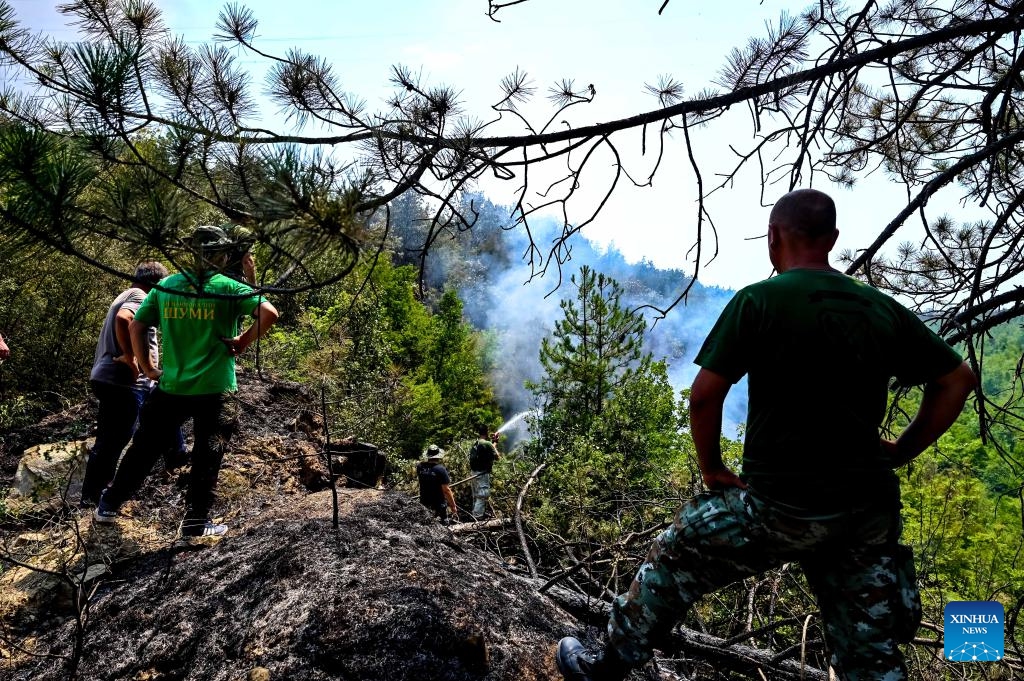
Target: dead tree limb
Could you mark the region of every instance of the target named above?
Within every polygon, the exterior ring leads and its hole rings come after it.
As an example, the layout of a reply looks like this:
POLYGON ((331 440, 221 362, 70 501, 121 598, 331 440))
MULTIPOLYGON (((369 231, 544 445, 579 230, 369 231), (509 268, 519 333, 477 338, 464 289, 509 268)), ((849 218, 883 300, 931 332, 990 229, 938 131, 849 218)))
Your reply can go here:
POLYGON ((476 473, 463 479, 450 484, 449 487, 450 488, 463 484, 478 477, 483 473, 476 473))
POLYGON ((543 593, 556 583, 580 570, 584 565, 600 554, 619 547, 624 547, 636 540, 646 538, 669 525, 663 522, 639 532, 632 532, 613 544, 596 549, 586 556, 550 579, 538 589, 538 593, 543 593))
MULTIPOLYGON (((669 646, 673 653, 683 653, 690 659, 700 659, 720 668, 753 675, 759 670, 772 673, 770 678, 788 681, 829 681, 828 672, 804 665, 794 660, 777 660, 778 654, 767 650, 739 644, 728 645, 728 640, 679 626, 670 637, 669 646)), ((610 611, 609 603, 584 596, 555 585, 549 589, 547 595, 569 613, 586 624, 603 627, 610 611)), ((800 652, 798 646, 791 652, 800 652)))
POLYGON ((482 522, 462 523, 453 525, 449 528, 453 534, 467 534, 473 532, 489 532, 503 530, 508 524, 508 519, 498 518, 482 522))
POLYGON ((320 400, 323 419, 324 441, 324 448, 323 455, 325 462, 332 495, 332 526, 336 531, 339 527, 339 506, 337 490, 337 476, 334 469, 334 462, 330 439, 329 416, 326 395, 326 378, 321 375, 320 392, 320 400))
POLYGON ((827 671, 804 665, 792 660, 772 661, 778 656, 769 651, 744 645, 725 646, 723 639, 680 626, 672 636, 672 642, 679 650, 720 666, 747 673, 755 672, 759 669, 773 672, 772 678, 817 681, 828 681, 829 677, 827 671))
POLYGON ((542 470, 546 467, 546 463, 542 463, 533 470, 522 489, 517 499, 514 518, 516 528, 531 575, 534 579, 538 578, 538 572, 530 551, 522 524, 522 506, 527 492, 530 486, 542 470))

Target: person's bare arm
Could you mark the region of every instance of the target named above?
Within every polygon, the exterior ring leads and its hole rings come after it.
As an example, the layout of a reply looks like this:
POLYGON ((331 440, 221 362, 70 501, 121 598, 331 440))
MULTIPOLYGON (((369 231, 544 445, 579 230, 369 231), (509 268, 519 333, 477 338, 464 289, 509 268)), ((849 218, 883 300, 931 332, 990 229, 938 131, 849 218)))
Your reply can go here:
POLYGON ((8 346, 0 334, 0 360, 5 360, 10 356, 10 351, 8 346))
POLYGON ((130 339, 135 358, 138 364, 139 371, 152 380, 158 380, 162 374, 161 370, 153 366, 153 359, 150 353, 149 334, 151 326, 133 318, 129 325, 130 339))
POLYGON ((115 361, 120 362, 126 365, 136 374, 140 371, 139 365, 137 362, 130 331, 130 325, 135 315, 134 311, 125 307, 121 307, 116 316, 114 322, 114 328, 115 336, 118 346, 121 350, 121 354, 113 358, 115 361))
POLYGON ((453 494, 448 484, 442 484, 441 489, 446 502, 451 514, 457 515, 458 511, 453 494))
POLYGON ((723 464, 721 449, 721 433, 724 402, 732 384, 724 377, 712 371, 702 368, 698 373, 691 387, 689 406, 691 434, 697 452, 698 460, 704 483, 711 489, 721 489, 729 487, 739 487, 744 489, 747 485, 735 473, 723 464))
POLYGON ((252 343, 267 332, 279 318, 279 313, 270 302, 263 301, 259 304, 254 315, 255 320, 243 333, 235 337, 222 339, 228 349, 229 353, 236 356, 242 354, 247 348, 252 343))
POLYGON ((965 362, 952 371, 925 385, 922 401, 917 413, 911 422, 895 441, 882 440, 882 445, 890 460, 890 465, 895 468, 904 465, 916 457, 935 442, 953 423, 959 415, 968 396, 977 384, 977 378, 970 366, 965 362))

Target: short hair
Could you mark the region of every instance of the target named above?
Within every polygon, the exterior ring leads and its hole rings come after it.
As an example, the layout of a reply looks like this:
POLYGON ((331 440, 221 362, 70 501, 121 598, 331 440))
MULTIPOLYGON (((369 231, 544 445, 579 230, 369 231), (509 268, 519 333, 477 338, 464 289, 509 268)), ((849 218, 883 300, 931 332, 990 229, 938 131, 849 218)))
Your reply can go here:
POLYGON ((836 208, 833 199, 823 192, 813 189, 798 189, 781 196, 772 209, 770 216, 770 222, 797 233, 809 239, 815 239, 833 234, 836 229, 836 208))
POLYGON ((486 437, 489 433, 489 429, 487 425, 480 422, 477 426, 477 433, 482 437, 486 437))
POLYGON ((155 261, 146 261, 139 264, 136 268, 132 281, 137 284, 152 286, 168 275, 168 270, 162 263, 155 261))
POLYGON ((242 226, 231 223, 225 223, 219 227, 233 243, 233 250, 239 257, 245 254, 251 250, 256 240, 256 238, 250 230, 242 226))

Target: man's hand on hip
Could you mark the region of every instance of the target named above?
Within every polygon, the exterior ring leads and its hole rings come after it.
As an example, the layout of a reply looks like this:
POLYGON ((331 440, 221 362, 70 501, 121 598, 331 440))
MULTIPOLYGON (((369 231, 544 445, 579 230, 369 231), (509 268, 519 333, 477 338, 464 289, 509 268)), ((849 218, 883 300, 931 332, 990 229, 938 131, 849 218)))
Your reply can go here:
POLYGON ((734 487, 742 489, 746 489, 748 486, 739 476, 729 469, 724 468, 702 472, 703 481, 708 488, 712 490, 721 490, 734 487))
POLYGON ((141 372, 137 361, 134 355, 124 354, 113 357, 113 361, 124 364, 132 371, 133 375, 137 375, 141 372))
POLYGON ((245 350, 247 346, 242 339, 244 334, 234 337, 221 338, 221 340, 227 348, 228 352, 231 356, 237 356, 242 354, 245 350))

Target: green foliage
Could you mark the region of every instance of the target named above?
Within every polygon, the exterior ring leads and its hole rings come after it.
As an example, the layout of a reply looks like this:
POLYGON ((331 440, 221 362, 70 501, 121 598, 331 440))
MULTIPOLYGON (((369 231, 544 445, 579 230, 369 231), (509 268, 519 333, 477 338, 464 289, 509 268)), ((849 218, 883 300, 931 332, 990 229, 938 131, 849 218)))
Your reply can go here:
POLYGON ((642 469, 637 468, 636 475, 641 478, 653 471, 663 470, 672 464, 678 453, 679 438, 675 427, 676 415, 673 389, 669 381, 667 365, 663 362, 641 363, 637 371, 614 387, 601 418, 593 426, 598 442, 614 443, 625 452, 645 452, 642 469))
MULTIPOLYGON (((8 432, 31 422, 33 416, 29 400, 23 395, 18 395, 12 398, 0 400, 0 432, 8 432)), ((0 390, 0 395, 4 392, 0 390)))
POLYGON ((620 302, 621 288, 614 280, 585 267, 571 280, 576 289, 576 297, 562 301, 563 318, 557 322, 551 336, 543 340, 539 356, 546 373, 533 389, 542 407, 534 427, 539 437, 525 448, 528 458, 547 463, 532 512, 536 523, 568 541, 607 542, 661 520, 679 499, 672 482, 680 482, 687 462, 674 393, 668 379, 666 365, 641 352, 645 322, 637 313, 624 309, 620 302))
POLYGON ((941 607, 950 600, 1002 600, 1009 604, 1015 596, 1024 593, 1024 564, 1021 559, 1024 543, 1021 533, 1020 498, 1000 498, 986 492, 983 482, 970 475, 968 467, 958 467, 957 473, 933 451, 919 459, 903 481, 904 540, 914 546, 918 561, 919 578, 925 586, 926 601, 934 617, 941 619, 941 607))
POLYGON ((640 314, 625 309, 619 302, 623 291, 616 281, 585 266, 569 280, 576 291, 574 298, 568 298, 559 303, 564 317, 557 321, 552 335, 542 340, 539 358, 546 374, 534 391, 543 399, 545 413, 557 411, 570 420, 561 422, 570 433, 587 431, 591 418, 601 415, 613 390, 630 379, 634 372, 642 372, 651 357, 640 355, 645 324, 640 314))
MULTIPOLYGON (((561 536, 576 542, 610 543, 616 540, 621 532, 622 511, 627 511, 625 495, 628 479, 625 475, 624 457, 621 451, 609 451, 587 436, 577 436, 566 442, 552 458, 544 475, 537 508, 534 513, 537 522, 553 529, 561 536)), ((630 529, 636 529, 636 519, 626 517, 630 529)))
MULTIPOLYGON (((6 405, 4 414, 11 426, 35 416, 40 408, 51 409, 82 396, 86 389, 97 337, 111 300, 129 283, 87 270, 80 261, 60 253, 40 251, 27 256, 15 256, 0 242, 0 299, 5 303, 0 308, 0 330, 11 349, 11 356, 0 368, 0 401, 6 405)), ((120 256, 127 264, 128 257, 120 256)))
POLYGON ((442 296, 431 330, 431 346, 428 351, 428 360, 424 366, 441 393, 442 410, 435 436, 443 442, 449 442, 473 432, 477 424, 492 424, 500 420, 491 389, 487 383, 483 371, 484 351, 481 338, 463 319, 462 302, 452 289, 442 296))
MULTIPOLYGON (((387 452, 408 458, 417 457, 428 442, 446 445, 473 432, 476 422, 493 423, 500 420, 500 413, 484 376, 482 336, 462 320, 462 307, 457 295, 450 290, 441 296, 436 313, 417 297, 417 271, 411 266, 394 266, 386 255, 374 260, 361 262, 350 277, 337 284, 303 295, 290 297, 289 303, 299 310, 272 330, 266 341, 265 356, 267 366, 299 380, 321 381, 329 388, 332 430, 337 435, 352 435, 375 443, 387 452)), ((313 262, 312 266, 328 270, 331 262, 313 262)))
MULTIPOLYGON (((1023 335, 1019 328, 1002 326, 991 333, 985 342, 981 381, 986 397, 986 410, 1000 413, 1001 422, 989 425, 983 437, 976 409, 965 409, 953 426, 932 447, 900 471, 903 507, 903 541, 913 547, 927 622, 942 622, 942 609, 950 600, 999 600, 1008 608, 1015 606, 1024 590, 1024 512, 1020 488, 1022 451, 1014 424, 1020 423, 1020 361, 1023 335)), ((920 390, 912 390, 908 394, 894 396, 892 431, 899 433, 920 405, 920 390)))

